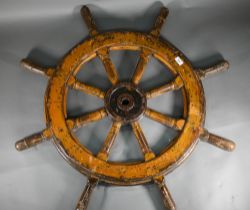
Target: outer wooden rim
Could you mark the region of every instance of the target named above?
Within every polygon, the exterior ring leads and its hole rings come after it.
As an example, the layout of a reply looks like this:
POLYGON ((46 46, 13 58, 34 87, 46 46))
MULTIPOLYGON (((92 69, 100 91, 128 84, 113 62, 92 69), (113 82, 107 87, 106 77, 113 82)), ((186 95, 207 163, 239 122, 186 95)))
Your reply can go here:
POLYGON ((85 174, 95 176, 101 180, 109 183, 123 185, 130 185, 149 182, 155 177, 165 174, 171 171, 180 164, 183 160, 189 156, 198 140, 200 130, 203 126, 204 116, 204 99, 202 86, 192 67, 186 58, 175 48, 167 42, 146 34, 134 32, 107 32, 88 39, 74 48, 63 60, 50 80, 46 93, 45 100, 45 110, 47 123, 50 127, 54 135, 54 142, 58 150, 62 156, 81 172, 85 174), (89 60, 96 56, 96 52, 104 47, 108 47, 112 50, 128 49, 129 50, 138 50, 145 48, 151 50, 154 56, 161 61, 171 70, 179 74, 183 81, 187 105, 187 116, 186 123, 180 135, 173 144, 169 147, 160 155, 150 161, 138 163, 114 163, 106 162, 97 158, 88 152, 78 141, 67 126, 65 119, 66 96, 67 88, 67 82, 71 76, 77 73, 81 66, 89 60), (184 62, 180 65, 176 61, 177 56, 184 62))

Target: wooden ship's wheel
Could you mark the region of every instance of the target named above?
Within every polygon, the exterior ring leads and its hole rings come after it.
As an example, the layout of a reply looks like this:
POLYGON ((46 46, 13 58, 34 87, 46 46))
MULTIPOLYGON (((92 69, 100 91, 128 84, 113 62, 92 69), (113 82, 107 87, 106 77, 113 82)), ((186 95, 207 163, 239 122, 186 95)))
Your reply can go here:
POLYGON ((45 140, 52 139, 59 153, 73 166, 79 171, 88 177, 88 181, 83 193, 77 205, 76 210, 86 210, 92 189, 100 182, 126 186, 153 182, 159 186, 166 209, 176 210, 174 202, 166 186, 164 177, 182 163, 191 153, 200 139, 227 151, 232 151, 235 147, 234 142, 211 133, 204 128, 205 110, 205 99, 201 80, 208 75, 228 69, 229 65, 227 61, 223 61, 211 67, 204 69, 194 69, 191 64, 183 54, 171 44, 160 37, 160 31, 168 14, 168 9, 163 7, 160 12, 151 31, 147 33, 126 31, 100 33, 97 29, 88 7, 82 6, 81 13, 89 30, 90 37, 72 49, 55 68, 45 68, 38 66, 26 59, 20 62, 25 68, 48 77, 49 81, 45 96, 45 106, 46 128, 40 132, 27 137, 17 142, 15 146, 18 151, 24 150, 40 143, 45 140), (134 163, 128 162, 124 163, 109 161, 109 153, 119 131, 124 124, 130 124, 144 156, 144 161, 134 163), (178 131, 178 136, 165 148, 161 154, 157 155, 151 150, 140 125, 140 119, 144 116, 178 131), (101 120, 106 117, 111 117, 112 125, 101 149, 98 154, 94 154, 82 145, 74 134, 75 130, 87 124, 101 120), (100 98, 104 103, 103 107, 93 112, 74 118, 68 118, 66 111, 66 100, 68 88, 72 88, 100 98), (147 100, 177 89, 181 89, 184 100, 184 109, 182 118, 177 119, 166 115, 148 107, 147 100), (76 75, 84 64, 90 61, 96 57, 101 60, 105 68, 108 78, 112 85, 106 93, 98 88, 77 80, 76 75), (151 56, 157 59, 174 75, 174 79, 166 84, 145 92, 138 85, 151 56), (131 80, 124 82, 119 81, 117 72, 111 61, 109 54, 110 50, 125 50, 140 51, 140 57, 131 80))

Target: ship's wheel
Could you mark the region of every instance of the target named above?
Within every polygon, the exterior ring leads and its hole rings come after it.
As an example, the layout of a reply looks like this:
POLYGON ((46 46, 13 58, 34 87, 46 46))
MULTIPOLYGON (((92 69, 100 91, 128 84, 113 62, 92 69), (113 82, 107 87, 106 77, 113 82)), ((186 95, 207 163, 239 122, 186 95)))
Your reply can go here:
POLYGON ((166 208, 172 210, 176 209, 174 202, 166 186, 164 177, 182 163, 191 153, 200 139, 227 151, 232 151, 236 145, 231 141, 210 133, 204 128, 205 108, 205 99, 201 80, 208 75, 228 69, 229 65, 227 61, 223 61, 211 67, 204 69, 194 69, 191 64, 183 54, 171 44, 160 37, 160 31, 168 14, 168 8, 162 7, 153 27, 148 33, 125 31, 100 33, 97 29, 88 7, 85 6, 80 10, 89 30, 90 37, 72 49, 55 68, 42 68, 25 59, 20 62, 25 68, 48 77, 49 81, 45 96, 45 103, 46 129, 16 142, 16 149, 20 151, 36 145, 48 139, 52 139, 57 149, 66 160, 79 171, 88 177, 88 181, 83 193, 76 207, 77 210, 87 209, 89 198, 93 189, 99 182, 103 182, 116 185, 133 185, 153 182, 159 186, 166 208), (125 124, 130 124, 144 156, 144 161, 134 163, 128 162, 124 163, 109 161, 109 155, 113 144, 120 129, 125 124), (158 156, 153 152, 148 144, 140 124, 140 119, 146 117, 178 131, 177 137, 158 156), (101 149, 98 154, 94 154, 80 143, 79 139, 74 134, 75 130, 87 124, 101 120, 106 117, 111 117, 112 125, 101 149), (100 98, 103 102, 103 107, 93 112, 74 118, 68 118, 66 111, 66 101, 68 88, 72 88, 100 98), (174 118, 148 107, 147 101, 155 97, 159 97, 166 92, 181 89, 184 100, 184 109, 183 116, 178 119, 174 118), (143 90, 138 86, 150 57, 157 59, 174 75, 174 79, 168 83, 148 91, 143 90), (112 86, 105 92, 98 88, 77 80, 76 75, 84 64, 92 61, 97 56, 102 62, 112 86), (140 57, 134 73, 128 81, 120 81, 116 70, 108 53, 113 50, 125 50, 140 51, 140 57))

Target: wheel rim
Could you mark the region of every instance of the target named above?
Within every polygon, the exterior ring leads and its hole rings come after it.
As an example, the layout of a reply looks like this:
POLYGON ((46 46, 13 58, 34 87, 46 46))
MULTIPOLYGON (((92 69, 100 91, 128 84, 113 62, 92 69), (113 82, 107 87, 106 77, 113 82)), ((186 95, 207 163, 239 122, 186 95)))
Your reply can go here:
POLYGON ((35 64, 26 58, 21 61, 22 67, 50 78, 45 97, 45 111, 47 127, 41 131, 26 137, 16 142, 15 147, 19 152, 39 144, 46 139, 54 138, 54 142, 58 150, 64 158, 81 172, 88 176, 88 181, 76 207, 77 210, 83 210, 87 208, 90 196, 95 186, 101 181, 121 185, 130 185, 139 184, 151 181, 157 184, 163 197, 164 204, 167 209, 176 210, 174 201, 165 183, 164 175, 171 171, 190 155, 199 138, 223 150, 230 151, 235 150, 235 143, 230 140, 209 132, 203 125, 205 115, 203 90, 200 80, 212 74, 224 71, 229 68, 229 63, 225 60, 207 68, 193 69, 187 59, 173 46, 160 38, 160 31, 168 14, 168 8, 162 7, 149 34, 130 32, 111 32, 100 34, 96 27, 95 22, 88 7, 84 5, 80 11, 89 31, 91 38, 75 47, 63 60, 57 68, 46 68, 35 64), (123 123, 130 123, 144 157, 145 162, 133 163, 114 163, 108 161, 110 150, 123 123), (156 156, 149 146, 140 125, 139 120, 143 115, 168 127, 182 131, 160 155, 156 156), (95 156, 85 147, 81 145, 72 131, 92 122, 98 121, 110 115, 113 123, 99 153, 95 156), (89 113, 73 118, 67 118, 66 105, 66 97, 69 87, 97 97, 105 101, 105 107, 89 113), (138 86, 151 55, 159 60, 175 75, 175 79, 166 84, 146 92, 141 91, 138 86), (113 86, 106 94, 100 89, 80 81, 75 76, 83 64, 97 56, 102 61, 109 79, 113 86), (184 105, 183 118, 175 119, 148 107, 146 100, 160 95, 172 90, 181 89, 183 95, 184 105), (119 77, 109 55, 109 50, 141 50, 140 57, 131 81, 126 83, 119 83, 119 77))
POLYGON ((198 140, 200 129, 203 125, 204 117, 204 104, 203 89, 201 84, 188 61, 177 49, 165 41, 153 37, 147 34, 132 32, 110 32, 96 35, 94 39, 90 38, 77 46, 68 54, 57 68, 58 69, 50 80, 47 90, 45 104, 47 124, 49 124, 54 135, 54 142, 59 151, 67 161, 68 161, 81 172, 85 174, 95 176, 103 181, 118 184, 123 184, 127 185, 151 181, 153 177, 165 174, 169 172, 176 167, 190 154, 198 140), (66 104, 67 86, 70 85, 71 78, 75 76, 80 69, 81 66, 95 57, 98 51, 103 49, 116 50, 140 50, 145 49, 150 51, 154 57, 161 61, 174 74, 180 76, 183 83, 187 112, 187 116, 185 124, 181 133, 167 149, 160 155, 148 161, 139 163, 115 163, 102 160, 89 153, 79 142, 76 137, 70 130, 66 122, 66 113, 65 115, 66 104))

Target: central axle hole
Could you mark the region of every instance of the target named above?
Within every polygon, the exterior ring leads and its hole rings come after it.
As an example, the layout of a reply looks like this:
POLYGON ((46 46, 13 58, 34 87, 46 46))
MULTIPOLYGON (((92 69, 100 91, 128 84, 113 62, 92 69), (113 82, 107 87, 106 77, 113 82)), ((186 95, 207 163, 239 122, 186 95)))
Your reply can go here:
POLYGON ((126 112, 127 112, 133 108, 134 106, 134 99, 132 95, 128 93, 124 93, 120 95, 119 95, 117 99, 117 106, 122 110, 126 112))
POLYGON ((122 105, 127 106, 129 103, 129 99, 125 98, 126 99, 122 99, 122 105))
POLYGON ((115 121, 123 122, 124 123, 133 122, 140 119, 143 115, 145 111, 146 107, 146 103, 147 101, 145 96, 138 87, 133 84, 129 82, 122 82, 110 88, 107 92, 104 103, 107 110, 107 111, 115 121))

